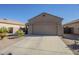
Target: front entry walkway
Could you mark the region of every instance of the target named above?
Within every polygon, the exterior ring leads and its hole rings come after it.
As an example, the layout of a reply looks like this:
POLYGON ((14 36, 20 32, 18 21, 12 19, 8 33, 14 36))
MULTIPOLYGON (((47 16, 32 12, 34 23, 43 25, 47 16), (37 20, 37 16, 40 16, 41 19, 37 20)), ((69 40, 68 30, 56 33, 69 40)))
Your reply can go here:
POLYGON ((0 54, 5 54, 12 53, 14 55, 72 55, 73 54, 71 50, 67 47, 61 39, 60 37, 56 36, 26 36, 25 39, 24 39, 20 41, 15 44, 11 45, 13 46, 8 47, 5 49, 1 51, 0 50, 0 54))

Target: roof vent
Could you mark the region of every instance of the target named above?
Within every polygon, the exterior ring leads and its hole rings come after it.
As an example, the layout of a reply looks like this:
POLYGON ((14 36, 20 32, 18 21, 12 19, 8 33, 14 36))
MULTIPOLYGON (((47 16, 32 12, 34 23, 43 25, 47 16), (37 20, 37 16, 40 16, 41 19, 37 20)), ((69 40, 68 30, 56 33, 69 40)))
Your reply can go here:
POLYGON ((2 19, 5 20, 7 20, 7 18, 2 19))
POLYGON ((47 16, 45 14, 42 16, 47 16))

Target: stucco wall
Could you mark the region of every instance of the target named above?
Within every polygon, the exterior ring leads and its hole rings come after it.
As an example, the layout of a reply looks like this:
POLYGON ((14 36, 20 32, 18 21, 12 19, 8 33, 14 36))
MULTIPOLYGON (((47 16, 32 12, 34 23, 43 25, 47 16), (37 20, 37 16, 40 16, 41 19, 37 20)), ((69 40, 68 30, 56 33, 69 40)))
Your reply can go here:
POLYGON ((60 20, 57 25, 58 25, 58 35, 63 35, 63 31, 62 20, 60 20))
POLYGON ((72 25, 74 28, 74 34, 79 34, 79 23, 74 24, 72 25))

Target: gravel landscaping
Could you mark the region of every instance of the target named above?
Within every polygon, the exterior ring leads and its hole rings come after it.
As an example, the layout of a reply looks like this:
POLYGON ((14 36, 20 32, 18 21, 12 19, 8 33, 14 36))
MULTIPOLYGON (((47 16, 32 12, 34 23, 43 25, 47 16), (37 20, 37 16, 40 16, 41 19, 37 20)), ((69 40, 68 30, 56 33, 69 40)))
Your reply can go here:
MULTIPOLYGON (((79 55, 79 43, 78 43, 78 45, 75 46, 74 44, 74 40, 76 40, 77 38, 79 38, 79 35, 67 34, 64 35, 64 38, 61 39, 63 40, 66 45, 71 49, 75 55, 79 55)), ((78 42, 79 42, 79 41, 78 42)))

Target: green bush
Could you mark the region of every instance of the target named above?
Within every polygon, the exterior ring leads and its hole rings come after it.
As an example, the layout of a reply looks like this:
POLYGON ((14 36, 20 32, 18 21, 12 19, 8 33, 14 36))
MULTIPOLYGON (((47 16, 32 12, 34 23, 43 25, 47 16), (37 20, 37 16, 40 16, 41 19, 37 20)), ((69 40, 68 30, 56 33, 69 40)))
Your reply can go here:
POLYGON ((2 40, 5 36, 7 36, 8 31, 7 28, 3 27, 1 28, 0 29, 0 36, 2 40))
POLYGON ((24 36, 24 32, 23 31, 19 29, 20 30, 16 31, 16 35, 20 37, 23 36, 24 36))

